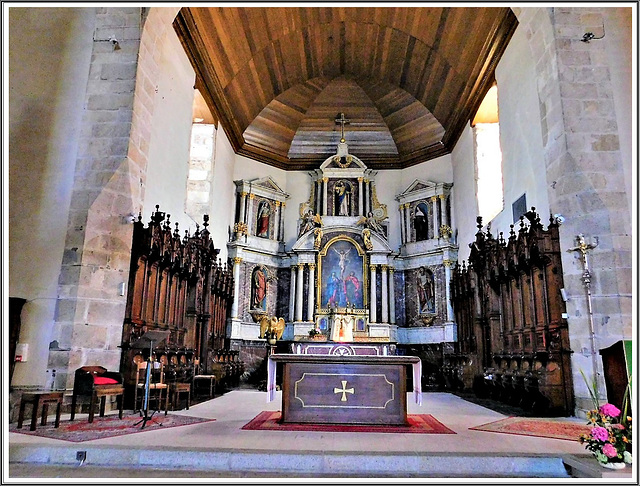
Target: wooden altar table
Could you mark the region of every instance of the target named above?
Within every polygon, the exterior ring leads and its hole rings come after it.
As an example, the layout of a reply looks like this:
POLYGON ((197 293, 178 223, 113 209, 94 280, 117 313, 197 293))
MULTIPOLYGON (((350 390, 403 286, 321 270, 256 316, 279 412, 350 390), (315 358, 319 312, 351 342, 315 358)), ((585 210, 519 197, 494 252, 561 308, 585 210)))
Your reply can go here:
POLYGON ((304 423, 358 424, 377 425, 398 425, 407 424, 407 366, 413 367, 414 395, 417 403, 421 403, 421 390, 420 385, 421 365, 420 358, 413 356, 347 356, 275 354, 269 357, 268 402, 272 398, 275 387, 275 368, 277 363, 283 364, 282 397, 282 422, 304 423))

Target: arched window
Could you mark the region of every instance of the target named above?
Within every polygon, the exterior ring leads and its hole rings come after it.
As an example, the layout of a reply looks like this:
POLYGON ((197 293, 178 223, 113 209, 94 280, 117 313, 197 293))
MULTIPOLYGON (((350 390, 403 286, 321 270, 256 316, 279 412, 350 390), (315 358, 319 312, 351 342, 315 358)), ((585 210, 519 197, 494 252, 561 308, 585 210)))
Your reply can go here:
POLYGON ((502 155, 500 146, 497 95, 497 87, 495 84, 487 93, 472 123, 474 139, 474 146, 477 190, 477 197, 479 214, 486 223, 490 221, 504 209, 504 195, 502 171, 502 155))

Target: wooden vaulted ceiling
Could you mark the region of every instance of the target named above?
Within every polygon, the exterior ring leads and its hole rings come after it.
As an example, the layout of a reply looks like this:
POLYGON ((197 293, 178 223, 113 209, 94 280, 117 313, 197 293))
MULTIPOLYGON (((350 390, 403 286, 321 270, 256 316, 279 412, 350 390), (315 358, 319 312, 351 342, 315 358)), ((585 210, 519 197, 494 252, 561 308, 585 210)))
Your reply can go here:
POLYGON ((340 125, 334 121, 342 112, 349 121, 344 130, 350 152, 375 169, 403 168, 449 153, 493 82, 495 67, 517 25, 517 20, 509 8, 495 7, 183 7, 174 21, 174 26, 196 72, 196 85, 213 114, 219 120, 236 152, 274 166, 289 170, 314 169, 335 152, 340 138, 340 125))

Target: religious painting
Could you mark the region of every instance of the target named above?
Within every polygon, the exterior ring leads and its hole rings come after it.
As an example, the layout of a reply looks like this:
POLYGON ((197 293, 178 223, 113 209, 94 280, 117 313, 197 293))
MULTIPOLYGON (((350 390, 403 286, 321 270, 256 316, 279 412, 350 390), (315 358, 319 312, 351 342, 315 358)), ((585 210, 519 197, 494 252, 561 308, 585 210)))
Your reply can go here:
POLYGON ((320 300, 322 307, 348 307, 364 308, 364 299, 363 260, 363 254, 360 248, 351 239, 338 239, 330 241, 321 253, 321 277, 320 300))
POLYGON ((267 279, 267 270, 263 267, 256 267, 253 271, 251 285, 251 309, 258 309, 266 311, 267 279))
POLYGON ((258 209, 256 227, 256 236, 265 238, 269 238, 269 228, 270 224, 271 207, 268 201, 264 200, 259 203, 258 209))
POLYGON ((418 295, 419 311, 420 314, 430 314, 436 312, 435 305, 434 276, 431 270, 421 266, 418 273, 417 284, 418 295))
POLYGON ((422 241, 428 239, 428 208, 426 203, 422 202, 416 206, 415 211, 414 220, 414 224, 416 236, 416 241, 422 241))

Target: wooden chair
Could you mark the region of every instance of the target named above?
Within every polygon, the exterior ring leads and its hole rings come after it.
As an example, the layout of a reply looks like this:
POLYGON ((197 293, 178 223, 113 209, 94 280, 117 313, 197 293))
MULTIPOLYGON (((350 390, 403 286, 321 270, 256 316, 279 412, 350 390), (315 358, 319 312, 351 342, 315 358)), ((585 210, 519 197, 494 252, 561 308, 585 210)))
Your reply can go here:
POLYGON ((104 417, 106 397, 115 395, 117 398, 120 420, 123 416, 123 399, 124 391, 123 378, 121 374, 117 372, 110 372, 101 366, 85 366, 76 370, 73 390, 71 412, 70 420, 73 421, 75 417, 77 400, 79 396, 90 396, 89 415, 88 423, 93 423, 96 402, 100 399, 100 417, 104 417))
MULTIPOLYGON (((149 386, 149 402, 156 401, 156 410, 160 410, 160 403, 164 400, 164 410, 166 415, 168 410, 169 396, 169 389, 168 385, 165 381, 164 371, 164 367, 162 363, 152 362, 151 378, 149 386), (158 369, 155 365, 159 365, 158 369)), ((134 411, 141 410, 143 405, 145 389, 145 384, 147 365, 148 361, 140 361, 136 363, 135 374, 134 403, 134 411), (138 399, 140 399, 140 406, 138 406, 138 399)))
POLYGON ((200 368, 200 359, 195 357, 193 361, 194 365, 193 388, 195 395, 197 388, 197 382, 202 381, 207 382, 209 389, 209 398, 213 398, 215 390, 216 376, 213 374, 202 374, 200 368))

